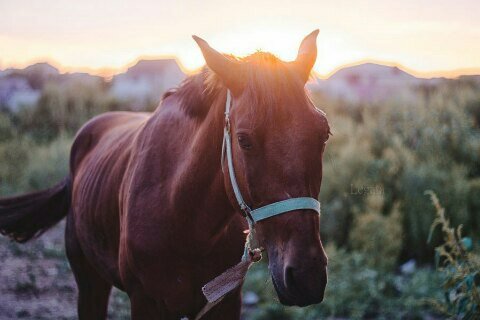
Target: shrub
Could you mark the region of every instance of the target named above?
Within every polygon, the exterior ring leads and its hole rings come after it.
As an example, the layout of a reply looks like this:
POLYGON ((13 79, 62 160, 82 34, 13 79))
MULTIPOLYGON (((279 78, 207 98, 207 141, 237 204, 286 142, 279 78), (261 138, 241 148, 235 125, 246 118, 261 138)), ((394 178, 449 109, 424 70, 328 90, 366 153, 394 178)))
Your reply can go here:
POLYGON ((332 124, 333 136, 326 149, 323 160, 323 177, 321 194, 322 206, 322 212, 327 213, 322 216, 321 221, 322 239, 326 241, 334 240, 340 246, 347 245, 350 231, 353 223, 353 218, 356 212, 362 209, 364 198, 362 195, 354 194, 356 189, 370 184, 369 173, 366 169, 369 163, 373 160, 371 155, 368 151, 368 138, 363 128, 356 126, 350 119, 342 118, 334 125, 342 128, 338 132, 332 124), (357 136, 360 141, 351 138, 357 136))
POLYGON ((8 115, 0 112, 0 143, 13 139, 16 135, 16 131, 8 115))
POLYGON ((46 145, 36 145, 30 140, 25 138, 21 138, 4 143, 0 143, 0 196, 3 196, 46 188, 53 185, 65 177, 68 172, 68 163, 69 155, 72 139, 65 136, 61 136, 46 145))
POLYGON ((450 226, 450 223, 445 216, 445 209, 441 206, 436 194, 431 191, 427 191, 436 210, 436 218, 433 223, 431 229, 432 233, 438 225, 441 229, 444 241, 445 242, 436 248, 436 254, 437 266, 444 278, 443 287, 445 291, 445 296, 444 303, 436 303, 437 308, 448 316, 453 317, 458 316, 464 319, 480 319, 480 256, 473 251, 473 241, 469 238, 462 238, 462 227, 461 225, 456 229, 450 226))
POLYGON ((68 173, 69 154, 72 142, 71 138, 65 136, 61 136, 47 145, 40 145, 31 149, 29 153, 29 162, 22 170, 23 174, 22 181, 22 185, 21 189, 24 191, 29 190, 39 190, 53 185, 65 177, 68 173))
MULTIPOLYGON (((350 243, 353 249, 365 255, 366 265, 374 269, 390 271, 394 270, 398 258, 402 248, 402 230, 401 217, 397 206, 392 213, 388 216, 384 216, 378 212, 375 208, 370 208, 371 211, 360 215, 357 218, 350 235, 350 243)), ((381 198, 378 194, 370 197, 381 198)))
POLYGON ((243 291, 253 291, 261 298, 258 307, 248 311, 247 319, 263 320, 272 319, 287 319, 310 320, 329 318, 369 319, 373 318, 382 319, 425 319, 432 318, 434 311, 428 301, 441 298, 441 294, 438 288, 440 286, 439 275, 427 268, 417 270, 413 275, 399 275, 368 267, 367 261, 369 257, 359 252, 349 252, 331 245, 325 247, 329 257, 329 277, 324 300, 321 304, 311 306, 304 308, 280 306, 265 263, 258 263, 250 270, 243 291))
MULTIPOLYGON (((359 213, 368 213, 365 195, 357 195, 350 192, 350 187, 381 186, 384 191, 384 204, 377 212, 388 217, 395 203, 399 205, 398 209, 403 226, 404 238, 400 260, 415 259, 423 264, 431 262, 435 252, 425 241, 435 214, 424 198, 424 190, 433 189, 443 199, 446 210, 455 211, 452 222, 465 225, 466 232, 479 235, 480 225, 478 214, 478 184, 476 180, 480 178, 480 131, 476 117, 480 100, 479 84, 458 82, 444 82, 427 90, 428 94, 420 90, 417 99, 407 102, 388 100, 382 106, 370 105, 349 106, 349 111, 334 101, 329 101, 320 96, 315 97, 326 105, 333 136, 329 142, 324 156, 323 177, 321 196, 323 213, 321 229, 323 239, 335 242, 338 246, 352 247, 350 234, 355 227, 359 213), (355 107, 356 113, 349 112, 355 107)), ((433 243, 439 243, 439 237, 435 235, 433 243)))
POLYGON ((128 109, 126 105, 120 103, 110 96, 101 82, 85 83, 75 81, 62 84, 54 83, 47 83, 43 89, 38 104, 30 108, 23 109, 17 116, 21 132, 29 136, 37 142, 47 142, 52 140, 63 133, 74 134, 83 124, 94 116, 108 111, 128 109))
POLYGON ((16 192, 21 188, 21 180, 23 176, 23 168, 28 164, 31 145, 26 139, 21 138, 14 140, 9 140, 6 142, 0 143, 0 196, 4 196, 16 192))

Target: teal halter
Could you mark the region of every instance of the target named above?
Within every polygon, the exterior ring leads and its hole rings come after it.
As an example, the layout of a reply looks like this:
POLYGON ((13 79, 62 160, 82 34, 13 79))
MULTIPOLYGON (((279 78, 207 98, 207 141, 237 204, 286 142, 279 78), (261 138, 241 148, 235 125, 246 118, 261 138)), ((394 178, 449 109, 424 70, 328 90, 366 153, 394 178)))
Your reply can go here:
POLYGON ((237 182, 234 171, 232 153, 231 139, 230 120, 231 94, 229 90, 227 90, 227 95, 225 111, 225 122, 223 143, 222 150, 222 171, 224 166, 224 159, 226 154, 228 168, 230 181, 238 204, 248 221, 251 230, 255 223, 277 215, 296 210, 313 210, 320 214, 320 202, 313 198, 309 197, 304 197, 292 198, 285 200, 276 202, 253 210, 245 203, 237 182))

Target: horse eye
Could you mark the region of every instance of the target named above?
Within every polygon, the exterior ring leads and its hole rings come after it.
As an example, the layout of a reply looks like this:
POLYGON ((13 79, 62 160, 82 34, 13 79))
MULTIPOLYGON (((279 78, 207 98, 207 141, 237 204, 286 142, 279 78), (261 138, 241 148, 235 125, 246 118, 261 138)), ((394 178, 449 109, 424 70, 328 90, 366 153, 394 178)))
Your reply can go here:
POLYGON ((252 148, 252 144, 249 138, 245 135, 241 134, 242 135, 238 135, 238 142, 241 148, 246 149, 248 149, 247 150, 252 148))

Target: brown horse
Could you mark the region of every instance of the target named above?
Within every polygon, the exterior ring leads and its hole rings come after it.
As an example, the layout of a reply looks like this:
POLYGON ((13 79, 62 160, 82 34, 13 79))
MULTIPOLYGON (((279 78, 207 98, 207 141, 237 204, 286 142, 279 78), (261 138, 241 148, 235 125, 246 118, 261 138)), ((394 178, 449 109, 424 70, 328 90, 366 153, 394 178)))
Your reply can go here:
MULTIPOLYGON (((69 178, 47 190, 0 200, 0 232, 19 242, 24 242, 42 233, 67 215, 66 250, 79 289, 78 308, 79 318, 83 320, 105 319, 111 286, 115 286, 128 294, 131 302, 132 319, 178 319, 183 316, 194 317, 206 302, 200 287, 239 261, 242 255, 247 225, 236 203, 227 171, 221 165, 224 112, 227 89, 232 92, 231 128, 233 160, 240 191, 251 208, 294 197, 318 197, 322 176, 322 156, 329 133, 328 123, 323 113, 315 108, 305 92, 304 87, 316 59, 316 30, 303 39, 296 61, 283 62, 270 54, 258 52, 240 60, 222 55, 213 49, 202 39, 195 37, 207 63, 203 71, 186 79, 180 87, 165 94, 158 108, 152 114, 119 112, 108 113, 92 119, 77 134, 71 150, 69 178)), ((304 306, 322 301, 327 280, 326 271, 327 259, 320 240, 318 215, 311 210, 300 210, 273 217, 258 223, 256 229, 259 242, 268 252, 270 272, 281 304, 304 306)), ((238 319, 240 315, 241 291, 237 289, 205 315, 205 319, 238 319)))

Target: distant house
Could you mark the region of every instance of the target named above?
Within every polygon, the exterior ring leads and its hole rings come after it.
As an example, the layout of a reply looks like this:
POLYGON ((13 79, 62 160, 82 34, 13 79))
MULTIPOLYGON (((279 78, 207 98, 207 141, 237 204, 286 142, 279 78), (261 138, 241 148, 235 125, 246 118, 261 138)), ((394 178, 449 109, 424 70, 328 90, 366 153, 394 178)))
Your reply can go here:
POLYGON ((368 103, 384 101, 392 96, 399 97, 408 97, 412 95, 411 89, 421 83, 425 79, 420 79, 396 67, 382 65, 371 63, 367 63, 341 69, 325 80, 317 79, 314 83, 310 84, 310 89, 314 91, 320 91, 332 98, 341 99, 350 102, 368 102, 368 103))
POLYGON ((8 109, 14 112, 18 111, 22 107, 27 107, 35 105, 40 98, 42 86, 49 80, 55 79, 59 74, 58 69, 47 63, 37 63, 27 67, 24 69, 8 69, 3 71, 0 75, 0 106, 8 109))
POLYGON ((0 107, 15 112, 19 110, 23 107, 28 107, 36 105, 46 84, 49 83, 59 86, 75 86, 79 84, 90 86, 100 86, 105 82, 102 77, 91 75, 87 73, 67 73, 61 74, 58 69, 47 63, 37 63, 22 69, 8 69, 0 72, 0 107))
POLYGON ((157 60, 141 60, 136 64, 128 69, 125 73, 114 76, 112 80, 111 91, 113 96, 121 100, 127 100, 136 104, 140 107, 144 106, 148 103, 154 102, 158 102, 164 92, 173 87, 178 86, 185 76, 175 59, 161 59, 157 60))
POLYGON ((18 111, 21 107, 26 106, 30 106, 35 105, 40 97, 40 90, 35 90, 30 86, 29 82, 25 77, 15 76, 4 76, 6 75, 0 77, 0 106, 14 112, 18 111))
MULTIPOLYGON (((31 106, 36 104, 46 83, 54 83, 60 86, 75 85, 79 84, 91 86, 100 85, 104 82, 103 78, 85 73, 69 73, 61 74, 58 69, 47 63, 38 63, 22 69, 8 69, 0 72, 0 107, 6 108, 12 111, 17 111, 23 106, 31 106)), ((158 102, 165 91, 178 85, 185 77, 175 59, 161 59, 157 60, 141 60, 124 73, 114 76, 111 82, 110 93, 118 99, 131 102, 133 107, 143 108, 149 104, 158 102)))

